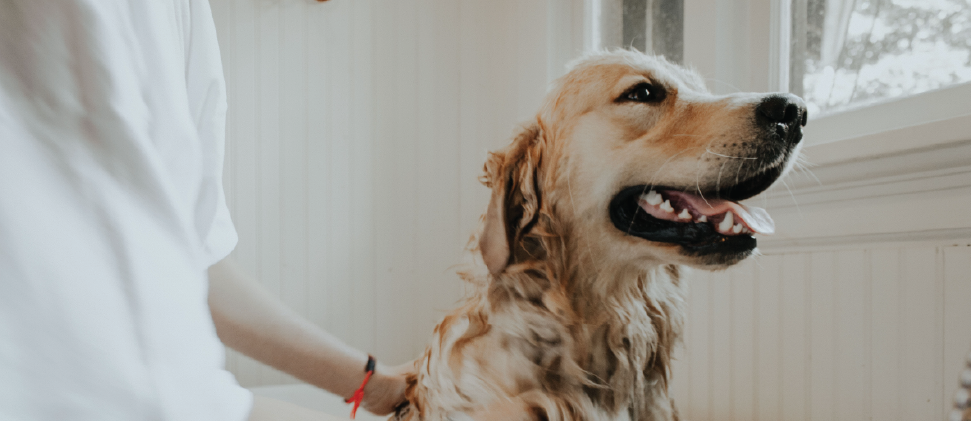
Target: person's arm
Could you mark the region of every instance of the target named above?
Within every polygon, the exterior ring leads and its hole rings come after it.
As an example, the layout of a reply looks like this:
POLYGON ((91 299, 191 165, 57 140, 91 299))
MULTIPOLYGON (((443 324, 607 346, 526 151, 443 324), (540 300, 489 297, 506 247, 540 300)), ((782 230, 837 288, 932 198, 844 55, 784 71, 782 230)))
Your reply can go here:
MULTIPOLYGON (((350 397, 359 387, 365 376, 364 369, 368 358, 366 354, 349 346, 297 314, 272 297, 260 286, 240 271, 228 257, 209 268, 209 305, 219 338, 226 345, 244 354, 339 396, 350 397)), ((404 400, 405 373, 411 369, 409 364, 396 367, 387 367, 379 363, 366 387, 362 408, 379 415, 391 413, 395 406, 404 400)))

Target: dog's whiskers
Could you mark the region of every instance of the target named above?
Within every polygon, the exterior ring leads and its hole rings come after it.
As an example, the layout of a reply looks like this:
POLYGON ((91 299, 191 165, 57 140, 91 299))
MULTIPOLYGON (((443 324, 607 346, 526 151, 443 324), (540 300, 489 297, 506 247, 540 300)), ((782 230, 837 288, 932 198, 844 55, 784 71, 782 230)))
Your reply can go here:
MULTIPOLYGON (((631 235, 632 228, 638 212, 641 210, 639 205, 637 209, 635 209, 635 213, 634 218, 632 218, 627 230, 626 231, 626 235, 631 235)), ((649 186, 645 185, 642 191, 641 195, 644 195, 649 187, 649 186)))
POLYGON ((818 178, 812 171, 810 167, 814 165, 803 155, 798 153, 793 161, 793 165, 795 169, 799 171, 809 175, 816 181, 817 185, 822 185, 822 182, 818 178))
POLYGON ((751 160, 756 160, 759 158, 755 157, 741 157, 726 155, 714 152, 707 148, 706 147, 706 152, 717 156, 734 159, 751 160))
POLYGON ((719 170, 716 180, 716 191, 720 191, 720 184, 722 173, 727 162, 723 162, 719 170))
POLYGON ((764 267, 762 264, 761 259, 764 255, 758 247, 752 251, 752 255, 748 258, 752 260, 752 262, 760 269, 756 273, 756 282, 758 282, 758 273, 764 271, 764 267))
MULTIPOLYGON (((735 185, 737 185, 741 182, 739 180, 740 178, 740 172, 742 171, 743 167, 742 165, 739 165, 736 171, 735 185)), ((761 167, 760 170, 756 173, 760 173, 763 169, 761 167)))
POLYGON ((801 209, 795 196, 785 179, 781 179, 779 180, 787 190, 792 200, 794 205, 795 205, 800 216, 800 218, 804 218, 804 216, 801 211, 801 209))
MULTIPOLYGON (((696 190, 701 198, 705 201, 706 205, 711 206, 710 202, 705 198, 701 188, 700 187, 700 176, 701 172, 699 170, 702 160, 699 158, 696 165, 696 190)), ((712 137, 709 141, 705 148, 705 154, 702 155, 702 157, 709 153, 716 155, 719 155, 709 150, 711 146, 717 138, 712 137)), ((716 191, 718 190, 716 186, 716 191)), ((720 172, 719 175, 720 178, 720 172)))
MULTIPOLYGON (((666 165, 670 163, 673 159, 682 154, 683 154, 689 150, 687 149, 673 155, 666 160, 655 172, 652 176, 649 182, 642 191, 642 194, 646 193, 648 188, 653 187, 657 177, 666 165)), ((632 230, 634 222, 634 218, 632 218, 629 226, 625 233, 630 236, 632 230)), ((638 210, 639 212, 639 207, 635 212, 635 217, 638 210)), ((572 191, 571 194, 572 197, 572 191)))
POLYGON ((686 149, 673 155, 666 160, 655 172, 652 176, 649 183, 650 186, 653 186, 655 182, 658 175, 664 168, 667 165, 675 158, 682 154, 686 153, 689 149, 686 149))

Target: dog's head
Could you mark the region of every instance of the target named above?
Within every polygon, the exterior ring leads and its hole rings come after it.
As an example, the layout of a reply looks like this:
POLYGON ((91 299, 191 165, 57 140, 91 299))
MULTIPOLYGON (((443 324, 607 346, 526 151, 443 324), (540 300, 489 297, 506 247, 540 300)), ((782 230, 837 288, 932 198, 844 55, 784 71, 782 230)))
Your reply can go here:
POLYGON ((763 191, 789 169, 797 153, 807 115, 803 101, 790 94, 755 94, 711 95, 698 75, 663 59, 629 51, 594 54, 578 61, 569 73, 556 82, 534 124, 528 125, 507 148, 491 155, 486 165, 486 182, 494 191, 479 244, 490 272, 498 273, 510 264, 541 252, 525 241, 536 228, 557 230, 557 235, 569 237, 576 258, 623 264, 677 263, 715 269, 736 263, 750 255, 757 245, 753 233, 769 234, 775 229, 766 211, 737 203, 763 191))

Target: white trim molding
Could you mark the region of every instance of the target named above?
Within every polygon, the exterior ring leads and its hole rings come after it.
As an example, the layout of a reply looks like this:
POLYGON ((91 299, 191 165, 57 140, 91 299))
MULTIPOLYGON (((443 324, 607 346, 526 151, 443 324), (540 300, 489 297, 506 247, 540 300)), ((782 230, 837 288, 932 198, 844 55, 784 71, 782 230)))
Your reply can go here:
POLYGON ((939 133, 935 125, 963 124, 959 127, 965 130, 970 129, 971 105, 971 82, 950 87, 869 105, 862 107, 817 117, 811 115, 806 138, 807 145, 819 145, 872 136, 883 136, 908 127, 921 127, 921 133, 914 137, 907 147, 915 147, 954 140, 953 130, 939 133))
POLYGON ((792 17, 791 0, 772 0, 771 5, 770 29, 767 35, 769 39, 769 90, 788 92, 789 88, 790 60, 790 48, 792 31, 791 27, 792 17))
POLYGON ((765 206, 774 216, 780 229, 777 235, 760 241, 763 250, 772 250, 777 247, 788 248, 798 245, 845 244, 852 241, 867 243, 878 240, 882 241, 923 240, 936 236, 942 240, 969 236, 961 233, 971 229, 971 217, 967 214, 971 206, 971 117, 961 117, 943 122, 930 123, 806 148, 805 155, 812 159, 817 156, 822 164, 794 173, 752 202, 759 206, 765 206))

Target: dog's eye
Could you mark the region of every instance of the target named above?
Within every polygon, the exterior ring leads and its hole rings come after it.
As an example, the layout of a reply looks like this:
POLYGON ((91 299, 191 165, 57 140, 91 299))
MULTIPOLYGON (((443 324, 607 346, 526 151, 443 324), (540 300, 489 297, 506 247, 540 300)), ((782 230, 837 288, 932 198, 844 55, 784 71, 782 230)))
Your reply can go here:
POLYGON ((660 87, 656 87, 648 83, 641 83, 636 85, 624 93, 618 100, 622 102, 639 102, 644 103, 659 102, 664 99, 664 92, 660 87))

